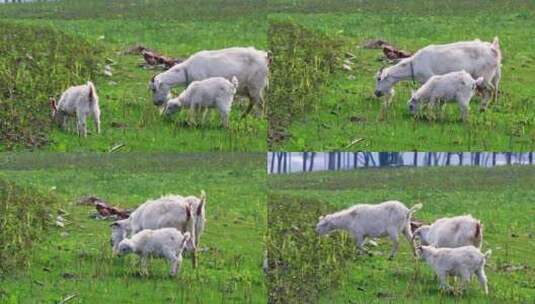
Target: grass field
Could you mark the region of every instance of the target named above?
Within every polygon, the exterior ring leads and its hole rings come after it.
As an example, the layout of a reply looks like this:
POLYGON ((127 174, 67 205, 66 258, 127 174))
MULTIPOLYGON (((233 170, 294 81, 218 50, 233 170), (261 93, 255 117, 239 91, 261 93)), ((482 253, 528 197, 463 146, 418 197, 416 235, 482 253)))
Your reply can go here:
MULTIPOLYGON (((124 144, 123 151, 266 151, 267 120, 250 116, 240 121, 239 115, 246 107, 239 100, 234 104, 229 130, 221 129, 218 115, 214 111, 205 125, 195 128, 184 125, 186 112, 168 121, 160 117, 158 108, 154 106, 148 88, 148 81, 158 70, 146 70, 137 66, 143 59, 138 55, 123 55, 123 51, 135 44, 140 44, 171 56, 185 58, 197 51, 207 49, 216 49, 234 46, 253 46, 260 49, 266 49, 267 31, 266 10, 262 2, 242 0, 227 2, 222 10, 219 0, 208 0, 199 2, 175 1, 117 1, 111 4, 107 1, 98 0, 90 1, 72 0, 53 3, 38 3, 0 6, 0 15, 7 25, 14 24, 21 26, 53 28, 66 33, 85 43, 103 48, 99 58, 97 75, 94 79, 100 97, 102 133, 99 137, 92 133, 87 139, 79 139, 75 134, 64 132, 45 123, 49 114, 46 95, 35 86, 25 87, 25 95, 10 99, 8 94, 0 95, 1 102, 30 105, 43 121, 38 130, 45 133, 49 142, 43 149, 54 151, 106 151, 115 145, 124 144), (107 58, 113 60, 113 75, 108 77, 101 74, 107 58)), ((70 85, 86 81, 87 77, 75 77, 75 70, 42 81, 49 81, 47 94, 57 94, 70 85)), ((17 150, 36 147, 25 143, 10 145, 5 143, 0 145, 0 150, 17 150)), ((41 39, 21 41, 29 46, 42 43, 41 39)), ((24 49, 9 55, 16 58, 25 57, 24 49)), ((182 89, 177 88, 175 95, 182 89)), ((90 123, 89 130, 94 131, 90 123)), ((29 54, 36 57, 40 54, 29 54)))
MULTIPOLYGON (((263 242, 266 227, 265 154, 164 154, 126 153, 121 155, 44 153, 34 154, 2 154, 0 158, 0 185, 5 185, 4 181, 17 184, 19 188, 0 189, 0 197, 20 198, 20 210, 29 206, 21 193, 12 189, 27 189, 27 194, 42 193, 44 202, 56 197, 53 215, 47 219, 47 232, 41 233, 30 249, 23 249, 28 259, 13 264, 2 261, 2 265, 26 265, 26 268, 4 270, 0 267, 0 303, 56 303, 72 295, 76 296, 70 303, 265 303, 266 291, 263 274, 261 269, 264 249, 263 242), (201 239, 199 266, 196 270, 192 269, 190 256, 185 257, 181 274, 176 279, 168 276, 168 266, 163 259, 152 260, 149 277, 139 276, 137 257, 111 258, 109 221, 92 219, 94 208, 77 204, 78 198, 92 194, 122 207, 135 207, 148 199, 169 193, 190 194, 197 195, 203 189, 208 193, 206 230, 201 239), (63 210, 66 226, 62 229, 52 224, 59 209, 63 210)), ((0 225, 6 221, 1 214, 0 225)), ((13 198, 12 207, 17 205, 13 198)), ((10 229, 3 226, 8 234, 10 229)))
MULTIPOLYGON (((501 150, 528 150, 533 148, 535 140, 535 91, 532 85, 535 73, 535 57, 532 50, 535 45, 535 31, 533 3, 529 1, 472 1, 468 2, 450 1, 361 1, 357 2, 334 0, 322 2, 312 1, 289 5, 288 12, 284 11, 268 16, 273 27, 281 22, 292 22, 318 33, 319 37, 335 42, 341 39, 347 42, 339 54, 339 67, 314 88, 314 95, 307 98, 308 112, 292 115, 292 122, 282 132, 287 140, 270 145, 272 150, 298 151, 318 151, 338 149, 350 149, 380 151, 418 150, 422 151, 501 150), (461 123, 458 107, 454 104, 447 104, 442 120, 414 119, 409 113, 406 105, 412 88, 417 88, 408 82, 397 84, 393 103, 382 120, 379 116, 382 101, 374 96, 376 72, 387 62, 378 61, 382 51, 365 49, 360 46, 369 39, 383 39, 402 49, 415 51, 430 44, 438 44, 478 38, 488 41, 499 35, 504 58, 500 98, 484 113, 479 113, 479 96, 471 102, 471 117, 468 123, 461 123), (352 71, 343 70, 342 66, 346 51, 356 55, 352 62, 352 71), (348 147, 349 143, 360 138, 360 143, 348 147)), ((285 57, 280 66, 291 65, 295 62, 317 60, 309 49, 318 48, 314 43, 296 48, 291 57, 285 57)), ((304 85, 298 78, 289 80, 287 92, 290 97, 304 85)), ((288 40, 268 38, 277 45, 270 45, 270 49, 285 48, 288 40)), ((294 101, 293 97, 269 100, 273 104, 294 101)), ((309 67, 308 71, 302 69, 294 74, 313 73, 321 68, 309 67)), ((290 1, 274 1, 279 4, 290 1)))
POLYGON ((268 176, 268 234, 267 243, 271 269, 267 277, 271 303, 516 303, 532 303, 535 296, 535 256, 534 222, 535 210, 533 186, 535 167, 502 167, 490 169, 478 168, 443 167, 439 168, 364 169, 348 172, 329 172, 268 176), (318 237, 314 230, 319 216, 359 203, 376 203, 391 199, 399 200, 410 206, 421 202, 424 207, 415 214, 415 218, 428 222, 440 217, 470 213, 484 223, 484 237, 483 250, 492 249, 492 255, 486 267, 489 283, 490 295, 485 297, 475 279, 468 288, 462 295, 439 292, 439 283, 427 265, 413 259, 407 242, 403 240, 398 254, 392 262, 387 260, 391 244, 388 239, 380 239, 377 247, 367 246, 372 256, 356 255, 354 243, 347 233, 335 232, 328 237, 318 237))

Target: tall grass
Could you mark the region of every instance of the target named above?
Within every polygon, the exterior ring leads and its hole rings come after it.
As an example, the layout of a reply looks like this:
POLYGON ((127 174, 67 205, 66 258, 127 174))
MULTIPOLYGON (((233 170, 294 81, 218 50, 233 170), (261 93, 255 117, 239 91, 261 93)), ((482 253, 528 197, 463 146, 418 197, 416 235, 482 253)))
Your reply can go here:
POLYGON ((307 201, 299 199, 299 197, 275 194, 271 194, 268 198, 268 234, 266 245, 268 256, 269 270, 267 274, 268 290, 269 290, 268 303, 313 303, 317 301, 322 290, 336 288, 341 279, 347 263, 355 253, 354 243, 346 235, 340 234, 336 235, 331 238, 319 238, 314 230, 314 226, 319 216, 327 213, 331 208, 324 202, 315 200, 307 201))
POLYGON ((100 60, 101 49, 80 38, 74 38, 51 27, 34 25, 30 26, 9 22, 0 21, 0 87, 0 139, 5 145, 5 149, 11 149, 16 146, 35 148, 41 147, 48 142, 47 131, 51 123, 48 97, 57 94, 70 85, 82 83, 94 77, 100 60))
POLYGON ((47 193, 35 190, 30 187, 23 187, 5 179, 5 177, 0 175, 0 274, 0 278, 15 268, 23 268, 27 265, 30 254, 30 250, 35 240, 42 238, 52 220, 52 210, 57 203, 57 198, 47 193))
POLYGON ((270 147, 283 140, 285 136, 284 131, 293 119, 302 118, 310 111, 317 110, 320 102, 317 90, 336 68, 343 49, 344 44, 341 39, 335 39, 311 31, 291 21, 281 21, 273 18, 270 22, 268 37, 268 45, 274 55, 271 70, 270 84, 268 97, 269 103, 268 113, 269 121, 269 139, 270 147))

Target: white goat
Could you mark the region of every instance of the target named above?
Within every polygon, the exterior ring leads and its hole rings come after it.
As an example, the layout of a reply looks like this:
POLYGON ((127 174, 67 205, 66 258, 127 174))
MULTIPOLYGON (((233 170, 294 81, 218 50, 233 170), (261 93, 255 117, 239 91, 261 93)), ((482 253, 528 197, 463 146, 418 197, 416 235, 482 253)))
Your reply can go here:
POLYGON ((141 205, 132 213, 128 219, 120 220, 111 224, 112 229, 111 236, 111 243, 114 252, 117 252, 118 244, 125 238, 135 234, 142 230, 147 229, 175 228, 182 232, 190 232, 195 242, 195 247, 193 250, 193 258, 192 262, 196 267, 196 253, 199 240, 204 228, 206 194, 202 190, 200 198, 191 196, 186 198, 178 195, 168 195, 155 200, 150 200, 141 205))
POLYGON ((480 221, 474 218, 470 215, 465 215, 448 218, 443 218, 436 220, 432 225, 424 225, 417 229, 413 234, 413 239, 418 237, 423 245, 430 245, 436 247, 443 247, 452 248, 471 245, 478 248, 481 248, 483 237, 483 230, 480 221))
POLYGON ((100 116, 99 99, 94 85, 90 80, 86 83, 88 84, 71 87, 64 92, 61 96, 59 103, 56 104, 56 98, 50 98, 50 105, 52 109, 52 117, 54 121, 64 129, 66 129, 68 116, 76 115, 77 121, 77 128, 79 136, 87 137, 87 117, 92 115, 96 127, 97 133, 100 133, 100 116))
POLYGON ((353 236, 360 251, 363 251, 363 245, 366 237, 382 237, 388 235, 393 242, 392 249, 389 259, 393 259, 398 249, 398 236, 402 232, 409 242, 414 254, 414 247, 410 224, 411 217, 413 213, 422 208, 422 204, 416 204, 410 210, 402 203, 398 201, 387 201, 376 205, 360 204, 335 213, 320 217, 319 222, 316 227, 316 232, 321 235, 325 234, 338 229, 347 231, 353 236))
POLYGON ((420 50, 410 57, 402 60, 395 65, 387 68, 381 69, 376 76, 377 80, 376 85, 375 94, 378 98, 386 94, 385 106, 388 106, 394 93, 393 86, 399 81, 411 79, 422 84, 428 81, 428 79, 435 75, 443 75, 452 72, 464 70, 467 72, 475 79, 483 76, 484 80, 482 87, 483 99, 481 105, 482 110, 486 109, 489 100, 492 95, 497 98, 500 79, 501 77, 501 62, 502 56, 498 37, 495 37, 492 43, 477 40, 460 42, 441 45, 430 45, 420 50))
POLYGON ((236 91, 238 87, 238 79, 233 75, 231 82, 222 77, 214 77, 198 81, 193 81, 179 96, 168 101, 164 109, 163 113, 169 115, 178 111, 183 107, 190 107, 190 119, 194 122, 194 116, 201 108, 212 108, 217 107, 219 111, 223 126, 228 129, 229 123, 229 116, 236 91))
POLYGON ((263 92, 268 82, 268 71, 269 57, 267 53, 251 47, 247 48, 236 47, 226 49, 207 51, 201 51, 194 54, 185 61, 174 66, 170 69, 153 77, 148 85, 152 91, 154 104, 161 105, 165 103, 170 97, 170 90, 172 86, 183 85, 187 86, 192 82, 214 77, 222 77, 230 80, 234 75, 238 80, 239 84, 237 94, 249 97, 250 103, 243 116, 247 115, 255 104, 258 116, 262 113, 263 99, 263 92))
POLYGON ((182 233, 174 228, 163 228, 158 230, 145 229, 135 234, 132 238, 122 240, 118 246, 118 256, 125 255, 129 253, 135 253, 141 257, 141 262, 142 272, 147 274, 147 259, 149 256, 166 258, 171 264, 170 275, 175 276, 177 271, 180 272, 182 261, 182 254, 185 249, 192 250, 194 247, 193 240, 189 232, 182 233))
POLYGON ((469 110, 469 104, 478 87, 482 87, 484 81, 484 77, 480 77, 475 81, 470 74, 463 70, 461 71, 453 72, 442 75, 434 75, 422 86, 416 91, 412 91, 412 96, 408 103, 410 112, 415 115, 418 108, 418 104, 424 101, 429 102, 433 108, 440 106, 441 102, 446 102, 452 100, 456 100, 461 111, 461 117, 464 122, 467 119, 469 110))
POLYGON ((460 277, 462 281, 462 287, 464 288, 465 284, 469 282, 473 273, 477 274, 481 286, 484 290, 485 294, 488 294, 487 278, 484 270, 485 264, 491 253, 491 249, 483 254, 479 249, 473 246, 466 246, 455 248, 436 248, 432 246, 419 246, 416 250, 417 254, 431 266, 440 279, 440 287, 444 289, 448 289, 447 276, 451 276, 460 277))

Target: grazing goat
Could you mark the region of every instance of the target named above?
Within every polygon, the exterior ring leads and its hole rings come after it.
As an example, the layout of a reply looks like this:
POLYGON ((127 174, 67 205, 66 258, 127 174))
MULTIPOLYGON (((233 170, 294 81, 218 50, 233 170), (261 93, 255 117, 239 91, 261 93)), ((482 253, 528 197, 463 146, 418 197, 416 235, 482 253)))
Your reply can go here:
MULTIPOLYGON (((135 234, 142 230, 147 229, 175 228, 182 232, 189 232, 197 245, 201 234, 204 229, 206 193, 202 190, 200 199, 192 196, 184 198, 178 195, 168 195, 155 200, 150 200, 141 205, 131 214, 129 218, 112 223, 111 244, 114 252, 118 250, 118 245, 124 238, 135 234)), ((193 258, 192 262, 196 267, 196 255, 197 247, 195 246, 193 250, 193 258)))
POLYGON ((466 283, 470 281, 471 277, 474 273, 478 276, 481 287, 487 295, 488 291, 487 279, 484 268, 487 260, 491 253, 491 249, 483 254, 479 249, 473 246, 466 246, 455 248, 436 248, 432 246, 419 246, 416 250, 417 254, 431 266, 440 279, 440 286, 443 290, 449 288, 447 281, 447 275, 451 276, 460 277, 462 281, 462 287, 464 288, 466 283))
POLYGON ((142 272, 147 274, 147 258, 150 256, 166 258, 171 264, 170 276, 176 276, 177 270, 180 272, 182 261, 182 254, 185 249, 192 250, 194 247, 193 240, 189 232, 182 233, 174 228, 164 228, 156 230, 146 229, 135 234, 132 238, 122 240, 118 246, 118 255, 121 256, 130 253, 135 253, 141 257, 142 272))
POLYGON ((483 230, 480 221, 474 218, 470 215, 464 215, 455 217, 438 219, 430 225, 423 225, 414 232, 413 239, 418 237, 423 245, 430 245, 436 247, 443 247, 452 248, 471 245, 481 249, 483 238, 483 230))
POLYGON ((463 70, 442 75, 434 75, 422 86, 416 91, 412 91, 412 96, 408 103, 410 112, 414 115, 416 114, 418 108, 418 104, 424 101, 429 102, 433 108, 437 108, 442 102, 446 102, 452 100, 456 100, 461 111, 461 117, 464 122, 467 119, 469 110, 469 103, 475 93, 477 88, 482 86, 484 81, 484 77, 480 77, 475 81, 470 74, 463 70))
POLYGON ((414 247, 410 224, 412 214, 422 208, 422 204, 416 204, 410 210, 402 203, 398 201, 388 201, 376 205, 360 204, 335 213, 320 217, 319 222, 316 227, 316 232, 321 235, 325 234, 338 229, 347 231, 354 237, 357 246, 362 253, 363 245, 366 237, 381 237, 388 235, 393 242, 392 249, 389 259, 393 259, 398 249, 398 236, 402 232, 409 242, 414 254, 414 247))
POLYGON ((257 115, 261 115, 264 101, 263 96, 263 92, 268 82, 268 71, 269 57, 267 53, 251 47, 247 48, 236 47, 226 49, 207 51, 201 51, 194 54, 184 61, 174 66, 169 70, 154 76, 149 83, 149 87, 153 95, 153 101, 155 105, 163 105, 170 97, 170 89, 175 86, 180 85, 188 86, 192 82, 214 77, 222 77, 230 80, 234 75, 238 80, 239 84, 237 90, 237 94, 249 97, 250 101, 249 106, 242 116, 247 115, 255 105, 257 110, 257 115))
POLYGON ((190 107, 190 119, 194 124, 196 112, 203 108, 212 108, 217 107, 219 111, 222 123, 226 129, 229 125, 229 116, 236 91, 238 86, 238 80, 234 75, 231 82, 221 77, 214 77, 199 81, 194 81, 176 98, 169 100, 166 104, 163 113, 169 115, 174 113, 185 107, 190 107))
POLYGON ((69 116, 76 115, 77 121, 77 127, 78 135, 85 137, 87 136, 87 117, 92 116, 96 126, 97 133, 100 133, 100 116, 99 99, 94 85, 90 80, 86 83, 88 84, 71 87, 62 94, 58 103, 56 105, 56 99, 52 98, 49 100, 52 111, 52 115, 53 121, 60 125, 63 129, 67 129, 67 120, 69 116))
POLYGON ((430 45, 420 50, 410 57, 403 59, 395 65, 387 68, 381 69, 376 76, 376 84, 375 95, 378 97, 385 95, 385 102, 384 106, 388 106, 394 93, 393 86, 398 82, 404 80, 412 80, 422 84, 428 81, 433 75, 443 75, 452 72, 464 70, 470 74, 475 80, 482 76, 484 80, 482 86, 483 99, 481 105, 481 110, 485 110, 492 95, 497 100, 499 84, 501 76, 501 61, 502 57, 498 37, 495 37, 492 43, 477 40, 460 42, 441 45, 430 45))

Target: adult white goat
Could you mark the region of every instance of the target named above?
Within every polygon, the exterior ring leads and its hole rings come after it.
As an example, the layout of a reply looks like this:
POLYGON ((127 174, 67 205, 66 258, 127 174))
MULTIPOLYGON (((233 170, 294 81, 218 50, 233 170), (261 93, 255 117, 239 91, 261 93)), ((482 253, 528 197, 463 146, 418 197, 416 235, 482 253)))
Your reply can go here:
POLYGON ((364 241, 366 237, 382 237, 388 235, 393 242, 392 249, 389 259, 393 259, 398 249, 399 244, 397 239, 402 232, 409 242, 414 254, 414 245, 410 225, 411 217, 413 213, 422 208, 422 204, 416 204, 410 210, 402 203, 398 201, 387 201, 376 205, 360 204, 335 213, 320 217, 319 222, 316 227, 316 232, 321 235, 326 234, 335 230, 347 230, 354 238, 358 248, 362 253, 364 241))
POLYGON ((440 218, 430 225, 424 225, 418 228, 413 234, 413 238, 419 238, 423 245, 430 245, 436 247, 443 247, 452 248, 470 245, 480 248, 483 240, 483 229, 479 220, 474 218, 470 215, 465 215, 448 218, 440 218))
POLYGON ((388 106, 394 93, 393 86, 400 81, 405 80, 412 80, 421 84, 427 82, 429 78, 435 75, 442 75, 452 72, 464 70, 470 74, 475 80, 482 76, 484 80, 482 87, 483 99, 481 105, 481 110, 486 109, 489 100, 493 95, 495 100, 498 94, 499 84, 501 76, 501 62, 502 56, 498 37, 495 37, 492 43, 487 42, 483 42, 479 40, 458 42, 449 44, 439 45, 431 45, 421 49, 412 56, 408 58, 403 59, 395 65, 387 68, 381 69, 376 76, 376 84, 375 95, 378 97, 385 95, 385 99, 384 106, 388 106))
POLYGON ((152 91, 154 104, 158 105, 162 105, 170 99, 170 89, 175 86, 180 85, 188 86, 192 82, 214 77, 222 77, 230 80, 235 75, 239 83, 237 94, 249 97, 250 101, 249 106, 242 116, 247 115, 256 105, 257 115, 261 115, 264 101, 263 92, 268 82, 268 73, 269 57, 267 53, 253 48, 234 47, 220 50, 202 51, 196 53, 191 56, 185 61, 174 66, 170 69, 153 77, 149 83, 149 87, 152 91))

